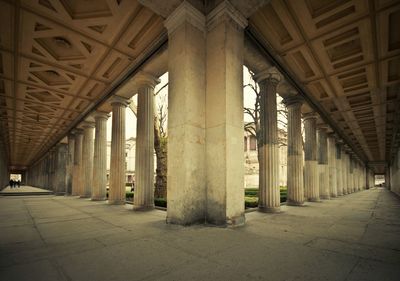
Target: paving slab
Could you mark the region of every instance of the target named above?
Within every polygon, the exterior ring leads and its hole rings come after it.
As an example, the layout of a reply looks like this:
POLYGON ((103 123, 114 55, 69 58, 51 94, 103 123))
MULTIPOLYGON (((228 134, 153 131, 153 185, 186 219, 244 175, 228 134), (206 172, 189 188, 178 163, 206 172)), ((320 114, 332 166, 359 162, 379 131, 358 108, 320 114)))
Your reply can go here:
POLYGON ((117 206, 70 196, 32 196, 0 197, 0 280, 198 280, 398 280, 400 259, 400 200, 388 190, 379 188, 359 192, 320 202, 307 203, 305 207, 282 206, 282 213, 270 214, 256 212, 246 213, 246 226, 235 228, 225 228, 206 225, 195 225, 188 227, 167 224, 165 211, 134 212, 131 205, 117 206))

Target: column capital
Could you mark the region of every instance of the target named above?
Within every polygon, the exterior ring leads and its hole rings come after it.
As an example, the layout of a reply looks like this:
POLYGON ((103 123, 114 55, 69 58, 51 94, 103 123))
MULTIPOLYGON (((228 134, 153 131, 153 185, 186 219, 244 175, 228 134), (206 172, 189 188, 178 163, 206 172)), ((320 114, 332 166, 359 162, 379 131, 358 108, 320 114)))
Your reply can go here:
POLYGON ((253 78, 257 83, 258 83, 264 80, 267 80, 276 85, 282 80, 282 76, 280 73, 276 68, 277 67, 271 67, 254 75, 253 78))
POLYGON ((141 71, 136 75, 135 75, 134 79, 136 87, 139 88, 145 86, 150 87, 154 89, 156 85, 160 83, 161 81, 160 79, 146 72, 142 71, 141 71))
POLYGON ((211 30, 212 29, 217 25, 224 20, 228 19, 232 19, 239 27, 243 29, 247 27, 248 23, 247 19, 241 14, 241 12, 236 9, 229 1, 226 0, 222 2, 217 6, 208 14, 206 18, 207 22, 207 30, 211 30))
POLYGON ((95 123, 93 122, 88 121, 84 121, 83 123, 82 121, 82 128, 86 129, 87 128, 93 128, 95 127, 95 123))
POLYGON ((320 124, 317 124, 317 130, 323 131, 327 133, 328 127, 329 126, 323 123, 320 124))
POLYGON ((74 130, 73 128, 73 134, 76 135, 82 135, 83 133, 83 129, 79 128, 75 128, 74 130))
POLYGON ((304 101, 303 97, 297 94, 295 95, 288 95, 284 96, 283 101, 283 102, 287 107, 292 106, 300 106, 302 105, 304 101))
POLYGON ((204 14, 197 9, 192 6, 189 2, 183 1, 168 17, 164 22, 164 25, 168 31, 168 35, 172 33, 180 26, 185 23, 189 23, 201 31, 205 34, 206 30, 206 18, 204 14))
POLYGON ((312 119, 316 120, 318 117, 317 113, 315 112, 310 112, 303 114, 303 120, 305 121, 311 119, 312 119))
POLYGON ((95 120, 99 119, 103 119, 107 120, 110 116, 110 114, 106 112, 99 111, 95 111, 93 115, 93 116, 95 120))
POLYGON ((110 98, 110 103, 113 107, 114 103, 116 105, 118 105, 126 107, 129 105, 130 101, 129 99, 119 96, 115 95, 110 98))

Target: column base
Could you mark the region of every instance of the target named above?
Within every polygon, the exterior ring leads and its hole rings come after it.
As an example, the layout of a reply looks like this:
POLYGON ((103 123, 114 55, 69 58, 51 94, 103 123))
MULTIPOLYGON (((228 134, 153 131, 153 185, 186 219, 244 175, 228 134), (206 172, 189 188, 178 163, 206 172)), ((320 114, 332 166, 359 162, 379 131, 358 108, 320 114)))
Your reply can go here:
POLYGON ((327 195, 324 195, 320 196, 320 199, 325 200, 329 200, 330 198, 331 197, 327 195))
POLYGON ((86 195, 82 195, 78 197, 81 198, 86 199, 91 197, 86 195))
POLYGON ((330 198, 337 198, 339 196, 337 195, 330 195, 330 198))
POLYGON ((125 203, 125 201, 117 200, 108 200, 108 204, 113 205, 124 205, 125 203))
POLYGON ((154 205, 150 206, 141 206, 133 205, 133 210, 136 211, 149 211, 154 210, 155 206, 154 205))
POLYGON ((317 202, 317 203, 321 202, 320 198, 307 198, 306 200, 309 202, 317 202))
POLYGON ((300 202, 289 200, 287 200, 286 203, 287 206, 304 206, 304 202, 300 202))
POLYGON ((104 201, 108 199, 106 197, 100 198, 102 197, 94 197, 90 199, 93 201, 104 201))
POLYGON ((263 207, 259 206, 258 209, 259 212, 266 213, 280 213, 282 212, 279 205, 279 207, 263 207))

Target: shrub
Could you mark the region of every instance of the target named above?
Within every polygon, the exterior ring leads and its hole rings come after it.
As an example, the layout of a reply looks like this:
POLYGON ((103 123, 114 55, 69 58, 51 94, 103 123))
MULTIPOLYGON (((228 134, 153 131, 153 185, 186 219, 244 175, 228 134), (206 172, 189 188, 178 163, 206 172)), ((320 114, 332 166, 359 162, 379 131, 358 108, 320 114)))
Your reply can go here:
POLYGON ((130 199, 133 200, 134 194, 133 192, 127 192, 125 193, 126 195, 126 199, 130 199))
POLYGON ((155 206, 161 207, 165 207, 166 209, 167 205, 167 200, 164 198, 155 198, 154 200, 155 206))
POLYGON ((258 206, 258 197, 245 197, 245 208, 253 208, 258 206))

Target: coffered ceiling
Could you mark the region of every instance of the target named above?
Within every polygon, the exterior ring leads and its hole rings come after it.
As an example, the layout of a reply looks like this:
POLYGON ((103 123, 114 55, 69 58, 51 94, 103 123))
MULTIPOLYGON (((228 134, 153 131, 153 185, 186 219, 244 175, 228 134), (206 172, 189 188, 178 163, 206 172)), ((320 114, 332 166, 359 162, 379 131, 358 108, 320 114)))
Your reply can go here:
POLYGON ((400 1, 380 0, 273 0, 250 18, 250 28, 261 43, 293 78, 301 85, 312 99, 322 106, 323 110, 349 139, 364 159, 372 163, 382 163, 382 165, 373 165, 377 172, 383 173, 386 161, 390 159, 395 143, 394 133, 400 122, 398 118, 400 101, 400 1))
POLYGON ((112 86, 129 70, 135 67, 151 50, 165 32, 162 19, 134 0, 21 0, 19 1, 0 1, 0 124, 1 136, 8 150, 12 169, 23 169, 44 152, 58 139, 64 135, 69 127, 86 113, 87 109, 103 97, 112 86))

